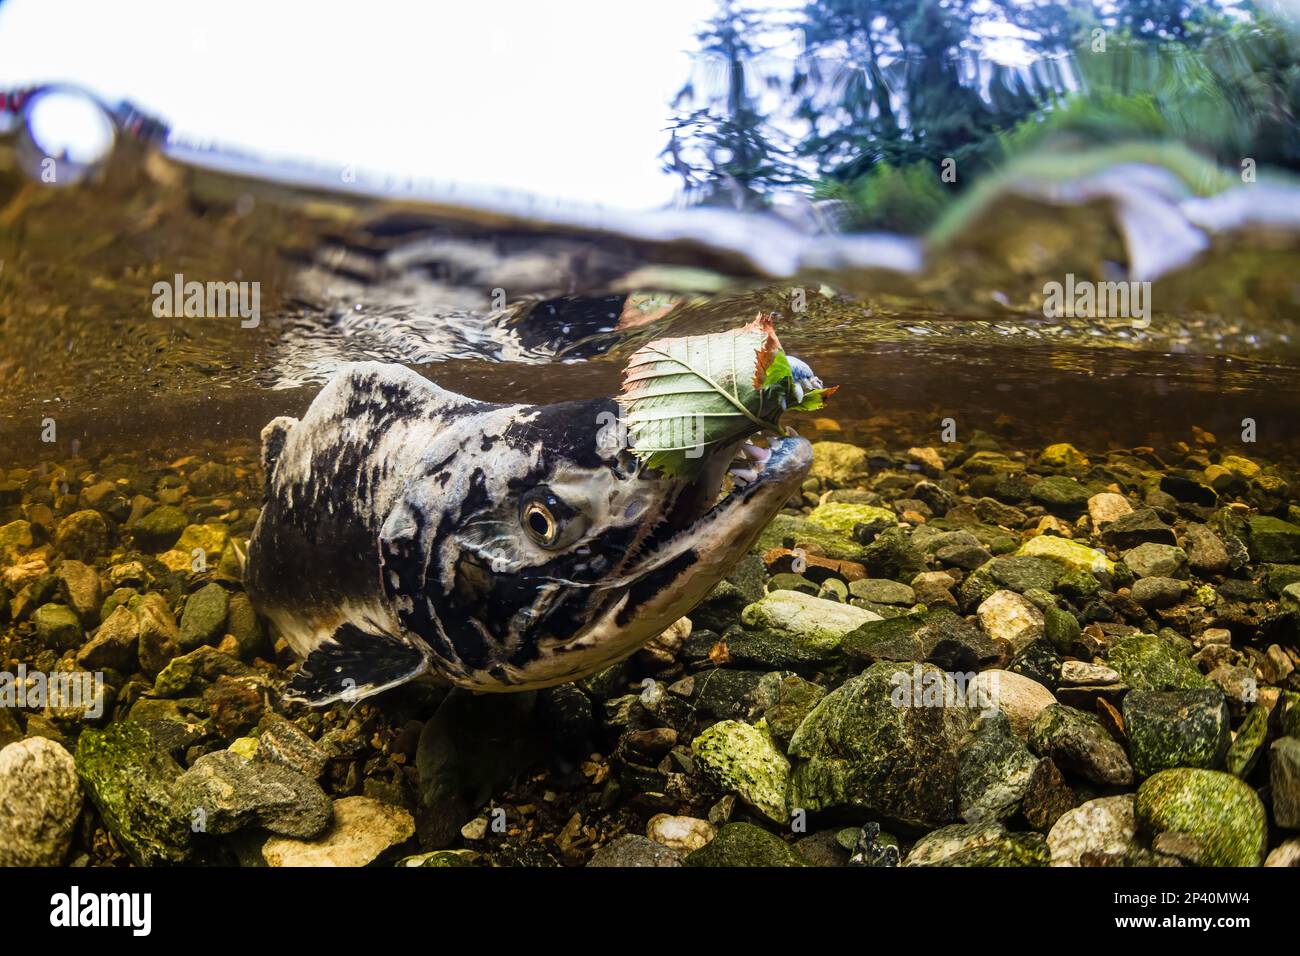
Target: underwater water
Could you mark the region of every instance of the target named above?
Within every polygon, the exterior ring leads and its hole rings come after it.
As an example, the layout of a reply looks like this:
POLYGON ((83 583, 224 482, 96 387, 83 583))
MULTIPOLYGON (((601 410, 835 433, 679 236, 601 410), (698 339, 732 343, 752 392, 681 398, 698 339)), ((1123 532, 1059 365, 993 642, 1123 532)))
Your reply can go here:
POLYGON ((940 238, 836 235, 772 216, 714 211, 627 214, 579 208, 480 203, 416 184, 346 186, 326 176, 122 140, 97 175, 71 188, 31 179, 12 135, 0 147, 0 659, 6 671, 104 674, 97 714, 55 702, 0 711, 0 745, 41 737, 71 753, 89 801, 61 838, 26 859, 59 862, 367 863, 399 856, 414 865, 576 865, 752 859, 767 863, 926 862, 954 851, 1037 864, 1090 854, 1124 862, 1257 863, 1295 834, 1295 753, 1264 753, 1296 733, 1300 548, 1300 190, 1265 184, 1201 198, 1157 164, 1128 160, 985 191, 940 238), (690 619, 606 673, 549 691, 483 699, 420 682, 356 704, 314 710, 278 696, 297 659, 244 595, 242 551, 263 503, 258 433, 276 415, 301 416, 321 386, 350 361, 399 362, 452 391, 486 401, 545 403, 616 395, 628 356, 653 339, 731 329, 770 312, 785 348, 839 389, 825 409, 786 420, 816 444, 812 475, 735 573, 690 619), (900 718, 874 705, 912 664, 928 672, 1005 674, 1003 714, 973 730, 990 765, 969 770, 963 734, 942 707, 900 718), (1049 837, 1058 821, 1087 801, 1134 801, 1145 829, 1115 842, 1049 837), (1051 283, 1146 283, 1124 315, 1047 316, 1051 283), (283 769, 293 800, 258 802, 265 779, 209 756, 230 752, 283 769), (1207 824, 1138 785, 1164 771, 1162 785, 1223 813, 1207 824), (962 852, 921 841, 948 825, 994 828, 962 852), (248 805, 206 804, 199 763, 215 778, 236 781, 248 805), (127 817, 135 788, 166 794, 175 812, 127 817), (868 726, 898 719, 899 754, 870 753, 868 726), (234 283, 232 314, 208 314, 207 283, 234 283), (788 604, 809 599, 844 612, 811 627, 788 604), (371 841, 342 851, 322 835, 355 826, 371 841), (826 755, 848 752, 857 767, 846 783, 826 755), (186 315, 184 282, 204 283, 202 303, 186 315), (1165 731, 1180 707, 1191 730, 1171 744, 1165 731), (1162 831, 1200 835, 1189 844, 1152 842, 1162 831), (985 779, 1010 778, 1009 802, 985 779), (812 814, 806 829, 790 829, 791 812, 812 814))

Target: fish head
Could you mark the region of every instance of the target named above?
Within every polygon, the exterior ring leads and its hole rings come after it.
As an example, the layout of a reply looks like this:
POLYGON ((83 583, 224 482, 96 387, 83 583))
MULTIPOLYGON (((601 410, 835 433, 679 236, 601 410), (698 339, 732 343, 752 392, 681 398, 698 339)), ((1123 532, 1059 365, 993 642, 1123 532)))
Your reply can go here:
POLYGON ((541 406, 489 406, 465 411, 410 476, 384 523, 379 540, 384 587, 406 628, 429 644, 435 668, 454 683, 478 690, 519 690, 572 681, 595 672, 628 655, 692 610, 752 546, 772 516, 798 491, 811 465, 811 445, 801 437, 772 435, 764 448, 743 440, 706 449, 688 477, 676 477, 642 463, 626 448, 616 401, 604 400, 541 406), (749 465, 728 477, 739 453, 749 465))

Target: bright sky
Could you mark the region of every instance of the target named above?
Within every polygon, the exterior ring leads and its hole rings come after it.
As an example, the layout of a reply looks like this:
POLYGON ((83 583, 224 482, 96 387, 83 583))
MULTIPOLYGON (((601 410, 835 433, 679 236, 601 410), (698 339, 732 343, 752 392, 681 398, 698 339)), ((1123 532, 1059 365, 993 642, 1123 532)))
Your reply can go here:
MULTIPOLYGON (((660 170, 658 155, 667 140, 668 102, 689 74, 696 29, 714 10, 714 0, 543 0, 444 0, 437 2, 298 0, 9 0, 0 3, 0 89, 57 79, 83 85, 110 102, 125 98, 166 121, 186 140, 207 140, 272 156, 465 183, 527 190, 547 196, 635 208, 662 206, 673 197, 679 182, 660 170)), ((798 0, 770 0, 758 6, 793 6, 798 0)))
MULTIPOLYGON (((716 11, 715 0, 363 0, 0 0, 0 89, 57 80, 82 85, 112 104, 123 98, 169 123, 178 138, 197 145, 213 143, 272 158, 469 185, 523 190, 544 196, 633 209, 664 206, 675 197, 681 182, 660 168, 672 98, 691 73, 696 30, 716 11)), ((1012 29, 988 31, 985 50, 995 58, 1014 63, 1023 55, 1012 29)), ((804 0, 744 0, 743 7, 759 10, 798 10, 804 0)), ((796 38, 778 38, 777 58, 798 55, 796 38)))

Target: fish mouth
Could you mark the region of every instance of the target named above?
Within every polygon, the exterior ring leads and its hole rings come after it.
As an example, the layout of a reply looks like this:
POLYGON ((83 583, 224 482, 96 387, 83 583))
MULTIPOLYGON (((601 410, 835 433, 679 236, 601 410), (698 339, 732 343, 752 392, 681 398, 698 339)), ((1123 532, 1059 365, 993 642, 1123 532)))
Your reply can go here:
POLYGON ((744 554, 774 515, 799 490, 812 464, 812 445, 797 435, 767 436, 765 446, 749 441, 737 442, 711 453, 700 478, 684 489, 658 529, 657 537, 631 570, 632 575, 646 573, 688 550, 694 551, 697 559, 744 554))

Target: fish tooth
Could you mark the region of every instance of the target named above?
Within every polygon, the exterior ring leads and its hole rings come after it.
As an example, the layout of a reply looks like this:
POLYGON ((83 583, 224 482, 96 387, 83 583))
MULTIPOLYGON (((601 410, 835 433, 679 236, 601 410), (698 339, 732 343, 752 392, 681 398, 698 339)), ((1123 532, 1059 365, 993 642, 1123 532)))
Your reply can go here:
POLYGON ((794 392, 795 404, 799 404, 803 400, 804 392, 802 387, 797 381, 794 385, 794 392))
POLYGON ((742 480, 746 484, 757 479, 757 471, 747 468, 736 468, 731 470, 730 473, 734 479, 742 480))

